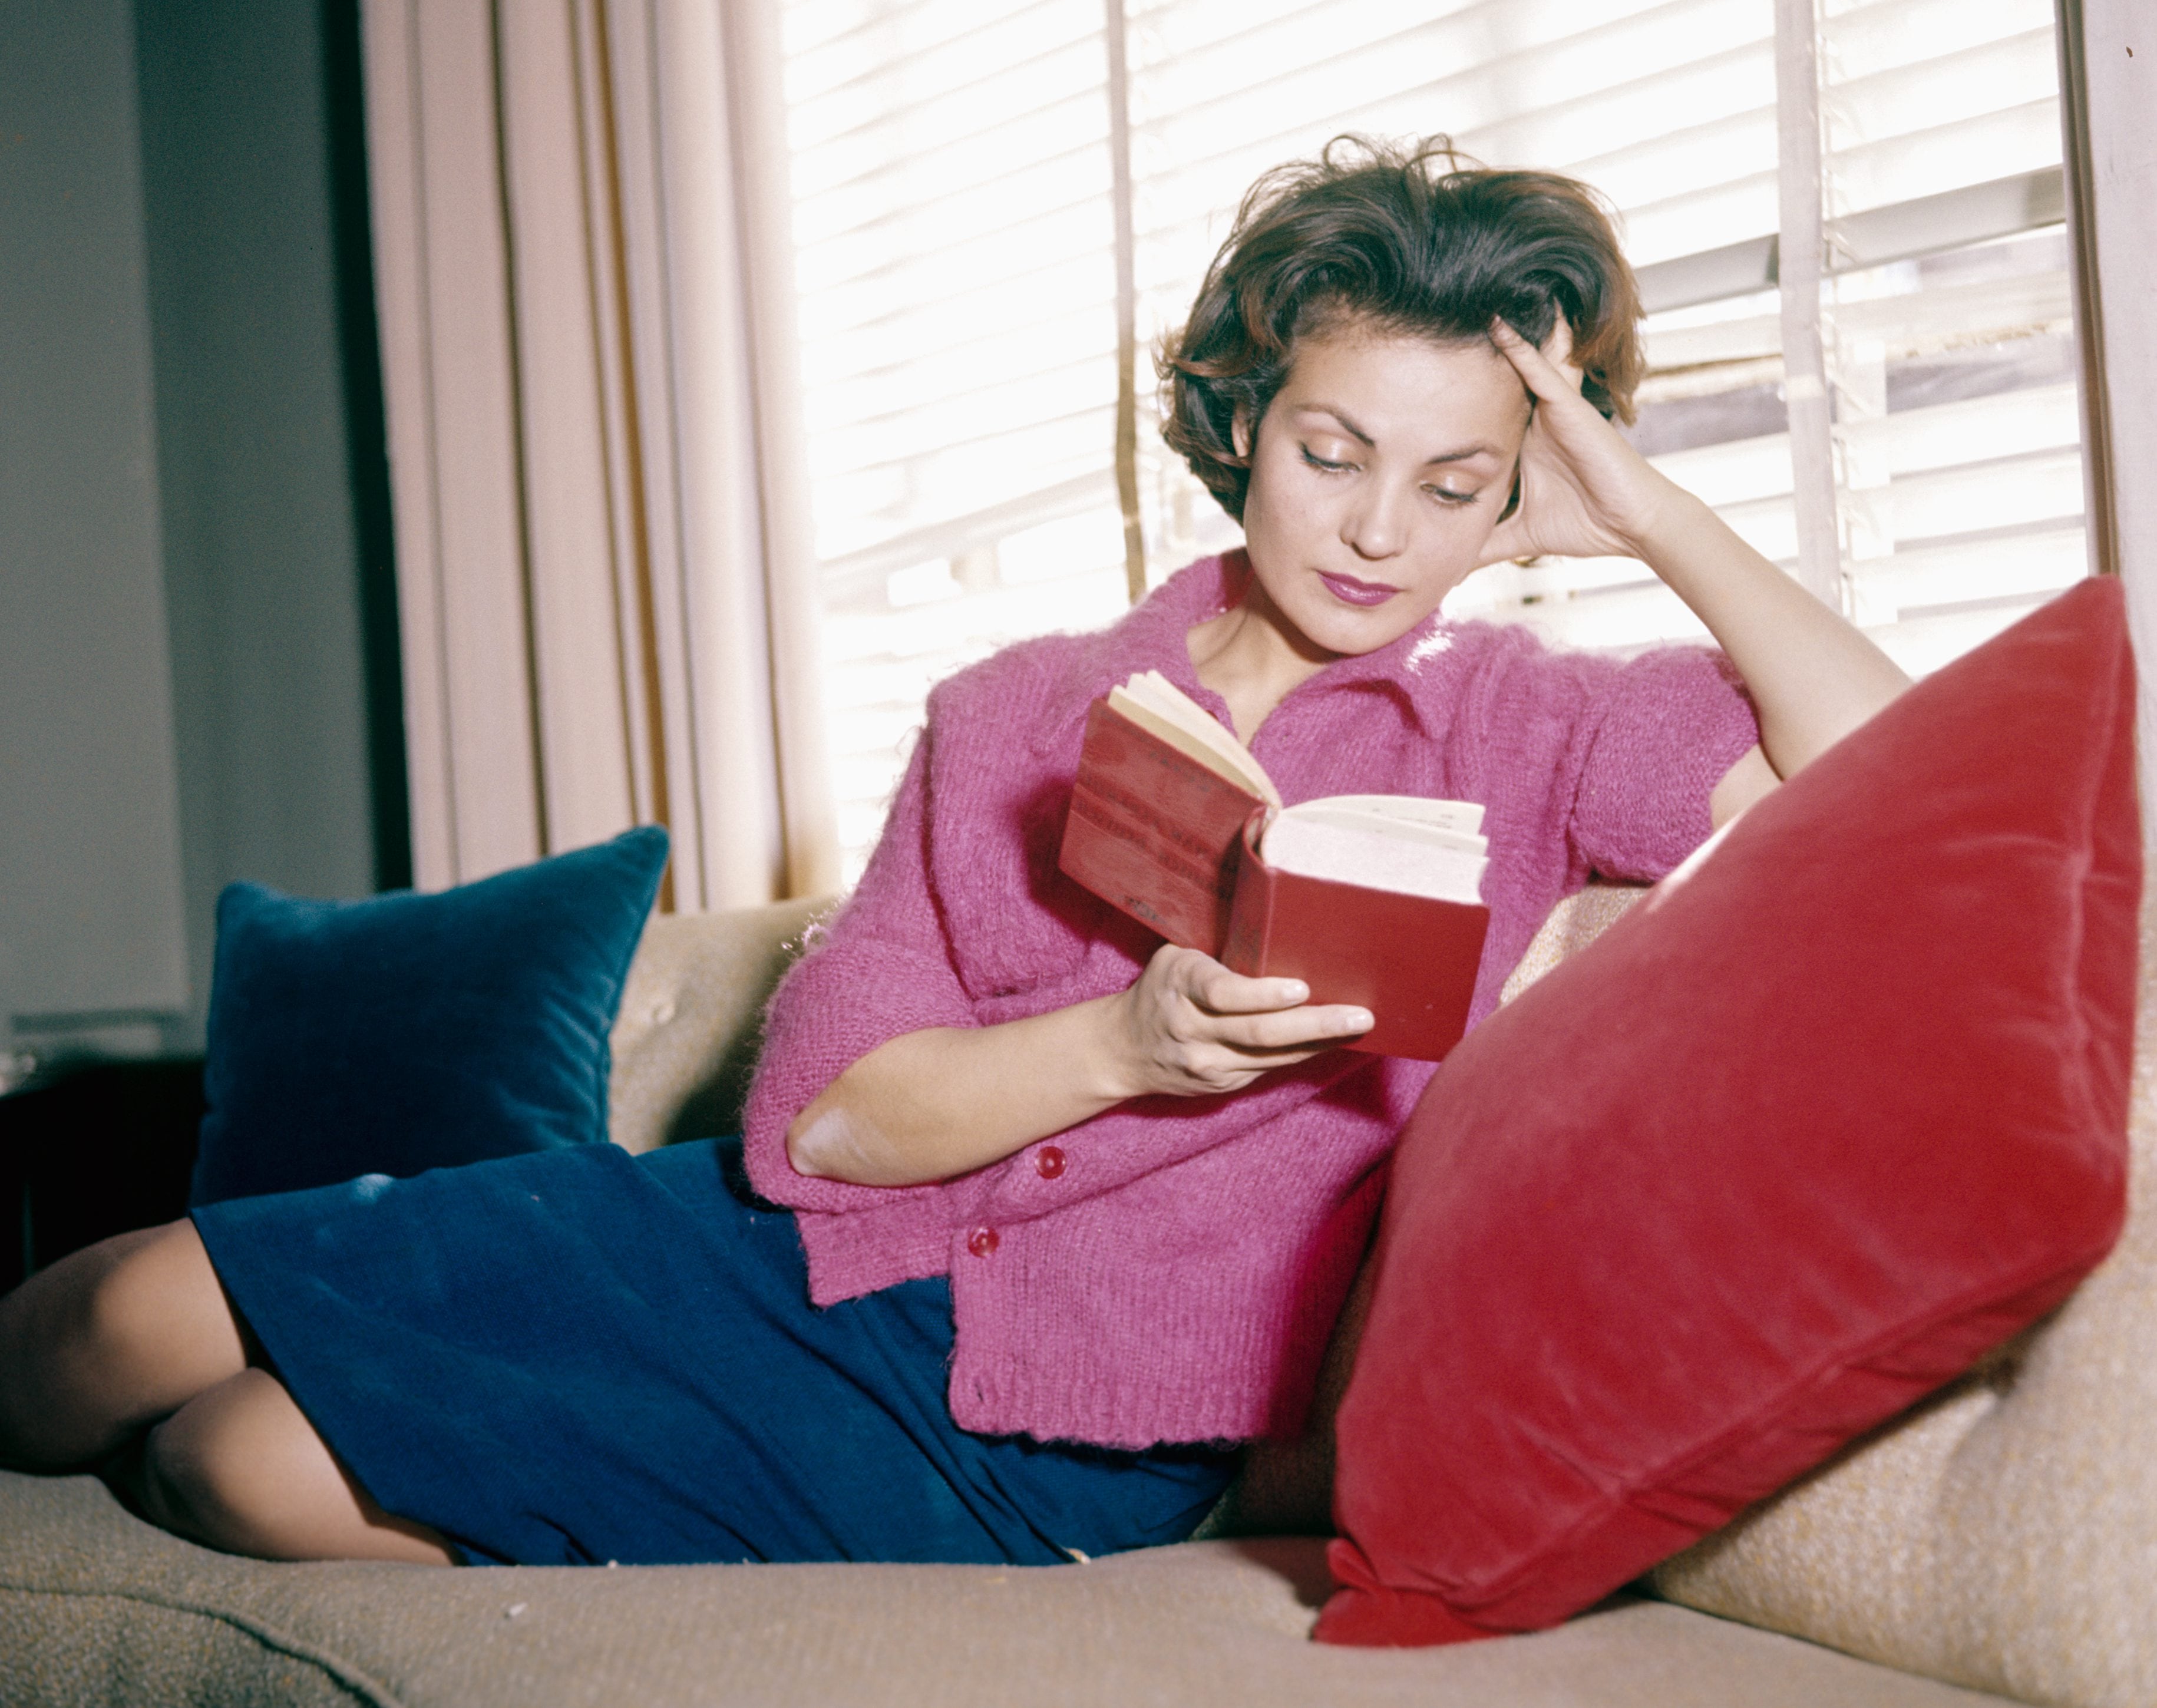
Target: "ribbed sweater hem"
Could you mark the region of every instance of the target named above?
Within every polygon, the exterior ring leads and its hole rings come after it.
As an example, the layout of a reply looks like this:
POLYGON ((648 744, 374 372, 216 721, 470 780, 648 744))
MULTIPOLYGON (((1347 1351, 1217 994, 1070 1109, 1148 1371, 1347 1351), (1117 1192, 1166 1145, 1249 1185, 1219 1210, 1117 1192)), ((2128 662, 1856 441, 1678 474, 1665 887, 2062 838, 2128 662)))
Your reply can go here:
POLYGON ((1070 1441, 1120 1449, 1141 1450, 1157 1444, 1247 1441, 1266 1433, 1272 1405, 1262 1385, 1251 1383, 1249 1371, 1207 1373, 1223 1378, 1202 1400, 1183 1396, 1172 1408, 1164 1407, 1164 1396, 1157 1386, 1074 1381, 1057 1374, 1012 1367, 989 1368, 962 1346, 952 1372, 949 1396, 954 1420, 965 1430, 991 1436, 1022 1434, 1038 1440, 1070 1441))

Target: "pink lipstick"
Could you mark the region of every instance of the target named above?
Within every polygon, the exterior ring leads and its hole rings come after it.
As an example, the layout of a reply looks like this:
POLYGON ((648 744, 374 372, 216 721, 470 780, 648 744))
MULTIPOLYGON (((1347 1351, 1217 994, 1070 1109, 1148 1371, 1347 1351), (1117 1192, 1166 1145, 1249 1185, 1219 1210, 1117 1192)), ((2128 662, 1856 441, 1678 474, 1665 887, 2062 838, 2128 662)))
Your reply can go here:
POLYGON ((1401 589, 1390 585, 1366 583, 1352 578, 1321 571, 1318 576, 1333 595, 1345 603, 1361 607, 1376 607, 1393 597, 1401 589))

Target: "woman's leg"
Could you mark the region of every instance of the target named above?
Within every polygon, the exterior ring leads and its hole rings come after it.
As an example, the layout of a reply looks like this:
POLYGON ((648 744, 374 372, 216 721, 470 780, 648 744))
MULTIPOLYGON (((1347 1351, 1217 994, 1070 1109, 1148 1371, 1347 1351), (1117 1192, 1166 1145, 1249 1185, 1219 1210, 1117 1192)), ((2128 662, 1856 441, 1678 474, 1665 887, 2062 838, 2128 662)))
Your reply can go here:
POLYGON ((193 1398, 151 1431, 139 1459, 131 1468, 129 1484, 147 1515, 163 1527, 221 1550, 272 1560, 375 1559, 441 1566, 456 1563, 444 1539, 427 1527, 384 1514, 339 1463, 281 1383, 265 1370, 244 1370, 193 1398))
POLYGON ((85 1469, 113 1458, 147 1429, 148 1438, 126 1456, 121 1474, 147 1513, 162 1526, 221 1548, 277 1558, 379 1558, 450 1563, 443 1541, 423 1527, 387 1517, 351 1480, 277 1381, 265 1371, 249 1368, 249 1336, 230 1306, 192 1222, 117 1236, 62 1259, 0 1300, 0 1465, 42 1472, 85 1469))
POLYGON ((59 1260, 0 1300, 0 1464, 27 1470, 58 1471, 85 1468, 112 1453, 138 1432, 246 1367, 245 1337, 191 1222, 183 1221, 111 1238, 59 1260))

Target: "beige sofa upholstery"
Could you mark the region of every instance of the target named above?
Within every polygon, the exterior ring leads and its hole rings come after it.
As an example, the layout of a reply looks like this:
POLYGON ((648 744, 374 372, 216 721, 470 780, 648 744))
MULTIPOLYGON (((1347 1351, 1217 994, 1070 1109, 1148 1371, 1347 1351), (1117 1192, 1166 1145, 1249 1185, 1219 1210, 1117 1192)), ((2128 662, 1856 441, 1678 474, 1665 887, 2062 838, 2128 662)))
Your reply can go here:
MULTIPOLYGON (((9 1708, 82 1708, 106 1704, 353 1704, 534 1708, 557 1705, 1207 1705, 1423 1708, 1933 1708, 2003 1700, 1667 1603, 1623 1598, 1550 1633, 1439 1650, 1344 1651, 1307 1641, 1327 1580, 1315 1539, 1212 1540, 1050 1569, 844 1566, 446 1571, 373 1565, 270 1565, 199 1550, 131 1519, 95 1479, 0 1476, 0 1703, 9 1708)), ((633 1149, 732 1125, 764 997, 816 910, 795 903, 701 918, 654 920, 632 970, 617 1026, 612 1109, 617 1137, 633 1149)), ((1593 896, 1555 917, 1528 965, 1543 967, 1615 914, 1615 898, 1593 896)))

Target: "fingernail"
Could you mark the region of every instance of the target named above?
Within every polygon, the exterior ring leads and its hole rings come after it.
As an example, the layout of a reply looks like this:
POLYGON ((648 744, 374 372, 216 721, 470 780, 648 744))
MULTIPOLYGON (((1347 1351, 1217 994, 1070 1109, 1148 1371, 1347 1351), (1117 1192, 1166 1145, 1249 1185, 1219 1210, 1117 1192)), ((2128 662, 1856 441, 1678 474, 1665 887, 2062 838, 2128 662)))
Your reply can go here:
POLYGON ((1348 1011, 1343 1024, 1344 1031, 1357 1032, 1369 1030, 1375 1024, 1375 1017, 1369 1011, 1360 1009, 1348 1011))
POLYGON ((1282 988, 1288 1001, 1292 1005, 1300 1005, 1307 1001, 1310 994, 1308 985, 1300 980, 1290 980, 1283 981, 1282 988))

